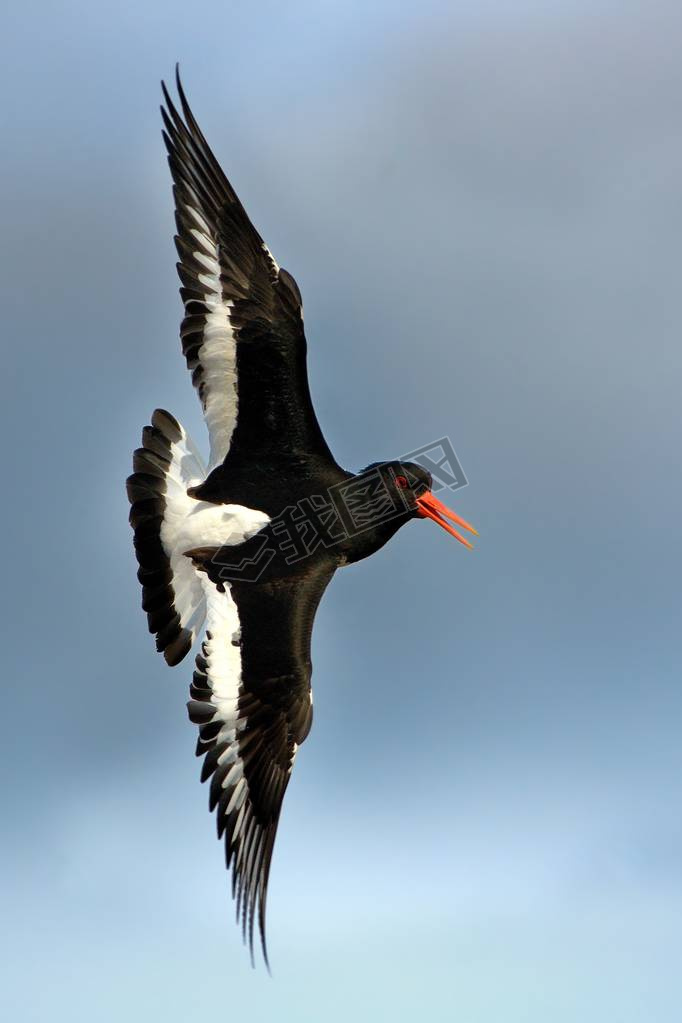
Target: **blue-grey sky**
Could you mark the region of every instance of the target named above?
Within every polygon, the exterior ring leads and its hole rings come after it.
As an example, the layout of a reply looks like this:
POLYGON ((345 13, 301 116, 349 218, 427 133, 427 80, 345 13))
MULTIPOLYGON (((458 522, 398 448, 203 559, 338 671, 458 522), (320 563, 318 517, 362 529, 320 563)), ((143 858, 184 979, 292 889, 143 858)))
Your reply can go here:
POLYGON ((6 780, 2 822, 3 1016, 31 1023, 222 1019, 310 1023, 426 1017, 468 1023, 674 1023, 681 1014, 682 827, 680 823, 680 420, 682 308, 682 15, 676 2, 426 2, 406 6, 379 2, 209 3, 92 3, 16 4, 3 15, 1 266, 5 355, 3 531, 6 587, 2 756, 6 780), (313 650, 316 717, 286 797, 271 879, 269 929, 274 979, 251 967, 239 938, 184 706, 191 665, 169 670, 154 651, 140 607, 123 484, 142 427, 156 405, 170 409, 205 446, 205 432, 180 353, 170 185, 160 137, 158 80, 178 61, 202 126, 261 233, 304 292, 312 387, 320 420, 339 462, 353 469, 449 435, 471 482, 450 501, 482 534, 472 555, 427 523, 407 526, 378 556, 337 574, 318 613, 313 650))

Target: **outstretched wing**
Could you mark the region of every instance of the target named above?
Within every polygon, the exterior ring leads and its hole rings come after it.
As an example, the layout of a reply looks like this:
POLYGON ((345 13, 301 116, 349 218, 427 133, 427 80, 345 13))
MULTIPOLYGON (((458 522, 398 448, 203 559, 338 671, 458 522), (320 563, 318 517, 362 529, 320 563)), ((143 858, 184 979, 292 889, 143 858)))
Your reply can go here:
POLYGON ((210 437, 210 470, 222 463, 230 452, 250 458, 270 452, 300 451, 334 461, 318 425, 309 393, 301 297, 294 278, 279 267, 250 220, 198 127, 176 74, 182 116, 175 107, 164 84, 163 91, 167 109, 161 108, 165 126, 164 134, 174 186, 176 209, 178 265, 185 316, 180 328, 183 350, 200 398, 210 437))
POLYGON ((297 575, 268 582, 223 582, 220 578, 220 550, 213 547, 192 551, 193 562, 200 572, 207 603, 206 635, 197 658, 188 707, 190 719, 200 727, 196 754, 204 757, 202 781, 210 780, 209 810, 216 810, 218 837, 224 837, 227 868, 232 871, 232 891, 243 932, 253 954, 254 923, 257 918, 266 964, 265 913, 270 862, 282 803, 297 750, 310 730, 312 714, 310 643, 313 620, 319 601, 334 571, 333 565, 309 560, 297 575))

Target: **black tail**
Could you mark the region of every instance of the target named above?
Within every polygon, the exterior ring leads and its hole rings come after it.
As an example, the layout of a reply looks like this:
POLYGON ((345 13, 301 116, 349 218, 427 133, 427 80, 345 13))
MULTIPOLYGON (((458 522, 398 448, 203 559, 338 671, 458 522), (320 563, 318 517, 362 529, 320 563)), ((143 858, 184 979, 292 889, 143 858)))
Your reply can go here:
POLYGON ((194 632, 181 624, 182 609, 177 608, 171 553, 164 547, 161 531, 167 511, 169 480, 178 461, 177 453, 185 448, 185 431, 171 414, 157 409, 152 416, 152 425, 143 427, 142 446, 134 452, 133 461, 134 472, 127 480, 127 493, 131 506, 129 520, 134 531, 134 545, 139 566, 138 578, 142 586, 142 607, 147 613, 149 631, 156 635, 156 645, 169 665, 177 665, 192 647, 194 632))

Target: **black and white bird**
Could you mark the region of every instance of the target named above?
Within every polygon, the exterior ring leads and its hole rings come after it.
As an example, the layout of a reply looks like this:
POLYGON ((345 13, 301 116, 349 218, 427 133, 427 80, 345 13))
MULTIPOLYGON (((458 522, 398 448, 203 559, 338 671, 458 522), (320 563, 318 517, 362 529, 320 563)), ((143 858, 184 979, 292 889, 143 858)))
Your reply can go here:
POLYGON ((316 607, 336 569, 373 554, 410 520, 429 517, 470 547, 451 523, 476 531, 433 496, 431 475, 416 463, 376 462, 357 475, 344 470, 335 461, 319 427, 309 393, 301 297, 295 279, 277 263, 250 220, 199 129, 176 74, 180 110, 175 107, 164 84, 162 115, 176 208, 178 267, 185 313, 180 330, 183 352, 202 406, 211 444, 208 463, 173 415, 158 409, 143 432, 127 485, 143 606, 157 646, 169 665, 178 665, 201 636, 190 693, 189 717, 199 728, 197 755, 203 757, 202 781, 210 781, 210 809, 216 811, 218 835, 223 838, 238 918, 252 954, 256 919, 266 962, 265 915, 268 878, 278 820, 297 750, 308 734, 312 719, 310 644, 316 607))

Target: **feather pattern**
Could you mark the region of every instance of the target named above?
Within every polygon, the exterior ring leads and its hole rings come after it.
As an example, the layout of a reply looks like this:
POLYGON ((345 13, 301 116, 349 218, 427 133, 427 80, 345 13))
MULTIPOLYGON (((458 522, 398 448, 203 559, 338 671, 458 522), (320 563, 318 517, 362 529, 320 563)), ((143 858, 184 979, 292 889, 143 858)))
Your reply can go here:
POLYGON ((200 399, 210 438, 209 472, 224 462, 233 449, 250 458, 258 449, 293 449, 332 458, 316 419, 308 388, 301 297, 295 281, 276 261, 248 217, 199 128, 177 76, 181 112, 176 108, 164 84, 163 131, 174 186, 177 232, 178 270, 185 313, 180 332, 184 354, 200 399))
POLYGON ((335 568, 331 563, 308 565, 304 571, 288 579, 261 583, 228 583, 220 580, 221 551, 213 547, 192 551, 193 563, 201 574, 208 609, 206 635, 197 659, 188 706, 190 719, 200 727, 196 755, 204 757, 201 779, 209 782, 209 809, 216 812, 218 837, 224 839, 226 864, 232 873, 232 891, 244 937, 253 953, 254 928, 257 921, 266 964, 265 913, 271 858, 282 805, 297 750, 309 732, 312 721, 310 639, 315 611, 335 568))
POLYGON ((253 956, 254 922, 258 918, 264 954, 267 963, 265 939, 265 907, 270 864, 280 810, 298 746, 291 736, 285 712, 278 712, 261 700, 242 676, 239 615, 228 584, 221 593, 204 575, 208 612, 206 636, 197 657, 188 706, 190 719, 200 727, 196 753, 204 758, 201 781, 210 781, 209 809, 216 812, 218 837, 224 840, 227 869, 232 869, 232 894, 236 901, 236 915, 253 956))

